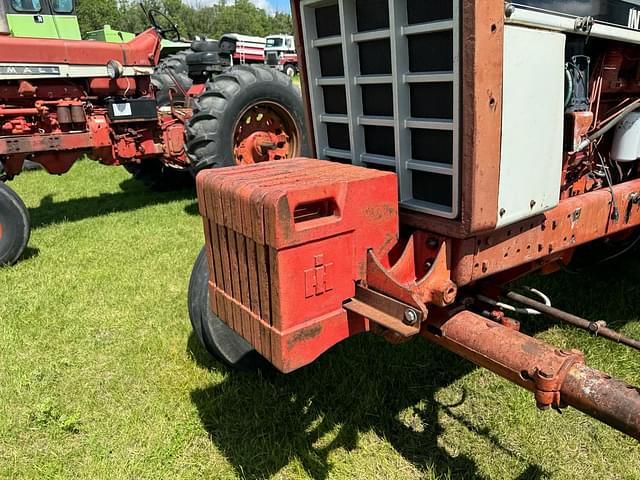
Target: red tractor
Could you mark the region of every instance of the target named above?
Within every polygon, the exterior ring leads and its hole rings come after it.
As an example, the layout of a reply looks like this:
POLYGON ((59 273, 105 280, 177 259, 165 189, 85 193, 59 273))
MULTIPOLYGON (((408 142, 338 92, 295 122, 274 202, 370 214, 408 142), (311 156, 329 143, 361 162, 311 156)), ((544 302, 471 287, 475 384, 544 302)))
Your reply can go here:
POLYGON ((180 37, 174 23, 160 12, 152 11, 148 16, 153 27, 126 43, 54 39, 18 38, 4 34, 0 41, 0 265, 11 264, 19 259, 29 240, 29 217, 24 204, 5 183, 20 173, 25 159, 39 163, 51 174, 64 174, 83 155, 106 165, 122 165, 140 178, 167 176, 180 172, 196 173, 203 169, 295 157, 304 152, 308 143, 303 125, 304 115, 300 92, 284 74, 259 66, 230 66, 230 54, 213 41, 194 41, 190 50, 166 59, 159 65, 161 42, 164 37, 180 37))
POLYGON ((618 256, 639 243, 640 207, 640 37, 636 2, 535 0, 506 3, 501 0, 296 0, 292 2, 306 106, 316 159, 296 159, 199 173, 197 180, 200 213, 203 217, 206 245, 193 270, 188 298, 193 329, 207 350, 232 366, 252 369, 269 363, 284 374, 306 366, 344 339, 368 331, 398 343, 419 335, 533 392, 540 409, 574 407, 640 440, 640 390, 586 366, 582 352, 555 348, 520 332, 520 324, 509 316, 542 313, 639 350, 640 343, 597 323, 555 309, 541 291, 514 292, 511 282, 533 271, 555 272, 568 264, 581 245, 602 249, 602 239, 619 246, 618 256))

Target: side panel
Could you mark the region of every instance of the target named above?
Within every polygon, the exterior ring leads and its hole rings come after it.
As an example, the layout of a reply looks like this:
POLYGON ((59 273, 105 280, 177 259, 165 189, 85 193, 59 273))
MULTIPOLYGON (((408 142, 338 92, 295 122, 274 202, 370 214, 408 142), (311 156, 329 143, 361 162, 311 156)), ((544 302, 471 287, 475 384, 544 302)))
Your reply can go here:
POLYGON ((80 40, 82 39, 78 21, 76 16, 70 15, 57 15, 53 17, 57 27, 59 38, 69 40, 80 40))
POLYGON ((511 26, 506 26, 505 34, 502 148, 500 174, 498 227, 508 225, 544 212, 558 205, 560 194, 562 169, 564 114, 564 70, 565 34, 556 33, 511 26))
POLYGON ((42 38, 76 40, 80 40, 81 36, 76 16, 59 16, 31 14, 8 14, 7 21, 9 26, 10 34, 15 37, 36 38, 42 38))
MULTIPOLYGON (((135 34, 127 32, 120 31, 112 29, 109 25, 105 25, 101 30, 94 31, 85 33, 85 38, 88 40, 92 40, 108 42, 115 43, 125 43, 130 41, 135 38, 135 34)), ((163 43, 165 42, 163 39, 163 43)))

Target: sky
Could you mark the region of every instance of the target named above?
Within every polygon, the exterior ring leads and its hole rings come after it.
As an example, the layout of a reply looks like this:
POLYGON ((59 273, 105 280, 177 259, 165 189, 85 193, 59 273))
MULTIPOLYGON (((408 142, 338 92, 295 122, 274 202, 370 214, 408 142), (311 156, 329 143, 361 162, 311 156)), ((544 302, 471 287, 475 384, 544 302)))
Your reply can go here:
MULTIPOLYGON (((289 0, 251 0, 257 7, 265 9, 268 13, 272 14, 276 12, 283 12, 290 13, 290 4, 289 0)), ((217 3, 217 0, 182 0, 188 4, 201 5, 205 5, 217 3)))

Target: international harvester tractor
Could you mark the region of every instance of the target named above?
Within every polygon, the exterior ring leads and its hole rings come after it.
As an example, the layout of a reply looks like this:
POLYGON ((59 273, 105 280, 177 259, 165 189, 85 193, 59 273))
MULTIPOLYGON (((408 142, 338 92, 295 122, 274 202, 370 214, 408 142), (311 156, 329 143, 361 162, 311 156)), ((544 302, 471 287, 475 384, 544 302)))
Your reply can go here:
POLYGON ((197 177, 199 208, 204 221, 206 246, 195 264, 190 286, 189 307, 194 331, 207 349, 231 365, 249 368, 268 362, 284 374, 306 366, 341 341, 363 332, 374 332, 396 343, 419 335, 533 392, 538 407, 560 409, 572 406, 640 440, 640 390, 586 366, 582 352, 558 349, 520 332, 512 313, 542 313, 638 349, 640 343, 594 322, 555 309, 540 291, 513 292, 508 283, 533 271, 553 272, 568 264, 579 247, 605 239, 635 246, 640 218, 640 14, 634 3, 615 0, 534 0, 506 3, 501 0, 296 0, 292 3, 308 121, 316 157, 205 171, 197 177))
POLYGON ((71 39, 62 28, 75 11, 72 0, 0 0, 0 265, 10 264, 19 259, 29 240, 29 217, 23 201, 4 183, 21 173, 25 160, 40 163, 50 174, 64 174, 83 155, 106 165, 123 165, 138 178, 153 181, 182 172, 196 173, 207 168, 266 161, 304 155, 307 143, 302 99, 299 90, 286 75, 264 66, 232 66, 232 51, 214 41, 193 41, 190 49, 160 60, 163 38, 180 39, 180 34, 171 20, 159 11, 148 12, 152 28, 125 43, 71 39), (24 35, 49 35, 36 28, 42 22, 50 22, 51 29, 61 31, 55 38, 31 38, 24 35), (35 30, 19 31, 25 22, 35 22, 35 30))

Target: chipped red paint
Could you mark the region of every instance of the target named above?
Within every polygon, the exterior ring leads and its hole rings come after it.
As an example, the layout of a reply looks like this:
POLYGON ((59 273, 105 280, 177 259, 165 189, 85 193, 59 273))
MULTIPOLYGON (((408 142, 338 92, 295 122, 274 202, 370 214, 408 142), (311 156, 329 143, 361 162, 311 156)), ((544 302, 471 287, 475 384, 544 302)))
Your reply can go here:
POLYGON ((640 193, 640 179, 613 186, 613 193, 619 210, 617 219, 612 218, 612 192, 607 189, 603 189, 564 200, 555 208, 544 214, 511 226, 466 240, 455 240, 453 248, 454 254, 452 272, 452 279, 459 287, 521 267, 517 277, 563 259, 570 252, 578 246, 595 240, 624 232, 640 225, 640 206, 632 200, 640 193))

